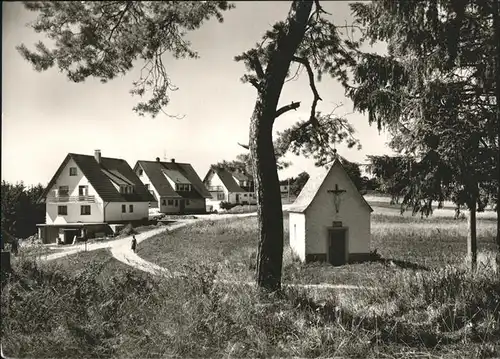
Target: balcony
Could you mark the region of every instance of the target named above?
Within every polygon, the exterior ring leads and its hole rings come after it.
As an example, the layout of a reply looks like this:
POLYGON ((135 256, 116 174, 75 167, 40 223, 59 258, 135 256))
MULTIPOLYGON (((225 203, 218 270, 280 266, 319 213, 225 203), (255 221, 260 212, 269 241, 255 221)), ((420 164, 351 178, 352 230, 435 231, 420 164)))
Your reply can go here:
POLYGON ((61 195, 57 196, 48 196, 46 200, 47 203, 80 203, 78 202, 94 203, 95 201, 95 196, 93 195, 77 196, 64 196, 61 195))
POLYGON ((221 186, 207 186, 208 191, 211 192, 223 192, 223 187, 221 186))

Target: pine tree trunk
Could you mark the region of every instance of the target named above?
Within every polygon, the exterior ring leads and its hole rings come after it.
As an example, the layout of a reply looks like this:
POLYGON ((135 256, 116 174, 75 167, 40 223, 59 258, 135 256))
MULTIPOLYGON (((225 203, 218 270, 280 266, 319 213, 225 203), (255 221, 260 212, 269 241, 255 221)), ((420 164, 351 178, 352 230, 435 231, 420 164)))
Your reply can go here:
POLYGON ((470 265, 470 268, 473 272, 477 266, 477 241, 476 218, 476 206, 475 204, 470 207, 470 214, 468 220, 468 227, 467 250, 467 259, 470 265))
POLYGON ((255 179, 258 205, 259 243, 256 270, 256 279, 258 286, 273 291, 279 289, 281 282, 282 259, 283 253, 283 216, 276 161, 274 153, 272 137, 272 127, 267 122, 262 111, 262 107, 258 106, 252 119, 251 134, 253 140, 250 145, 253 156, 253 171, 255 179))
POLYGON ((251 120, 250 129, 250 147, 252 159, 252 167, 255 181, 258 207, 259 237, 259 242, 256 271, 256 280, 259 287, 272 291, 278 290, 281 285, 281 278, 283 247, 283 220, 277 167, 272 138, 272 131, 279 99, 293 56, 303 39, 312 5, 312 1, 293 1, 287 19, 287 27, 279 37, 277 41, 276 49, 270 57, 268 63, 251 120))
MULTIPOLYGON (((493 16, 494 42, 495 46, 495 80, 496 108, 497 141, 497 144, 500 148, 500 75, 500 23, 499 0, 494 0, 492 8, 493 16)), ((500 178, 498 178, 497 189, 497 199, 496 203, 497 221, 497 231, 496 235, 497 251, 497 267, 500 267, 500 178)), ((497 147, 497 176, 498 174, 498 169, 500 166, 500 149, 497 147)))

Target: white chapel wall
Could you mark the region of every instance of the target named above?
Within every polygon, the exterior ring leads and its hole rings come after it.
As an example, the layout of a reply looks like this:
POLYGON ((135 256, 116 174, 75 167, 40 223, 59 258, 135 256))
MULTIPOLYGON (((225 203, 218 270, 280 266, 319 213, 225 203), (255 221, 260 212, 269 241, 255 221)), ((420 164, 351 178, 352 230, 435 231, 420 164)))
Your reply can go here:
POLYGON ((339 167, 335 167, 330 174, 322 184, 313 202, 307 210, 306 215, 307 220, 306 229, 306 234, 308 238, 306 245, 306 253, 316 254, 328 252, 328 243, 327 239, 328 227, 331 227, 333 220, 342 221, 344 227, 349 227, 348 234, 348 243, 349 253, 368 253, 370 241, 370 212, 362 202, 355 197, 356 188, 339 167), (348 191, 343 194, 338 214, 335 214, 335 208, 333 200, 333 194, 326 192, 335 188, 335 184, 338 184, 339 188, 348 191))

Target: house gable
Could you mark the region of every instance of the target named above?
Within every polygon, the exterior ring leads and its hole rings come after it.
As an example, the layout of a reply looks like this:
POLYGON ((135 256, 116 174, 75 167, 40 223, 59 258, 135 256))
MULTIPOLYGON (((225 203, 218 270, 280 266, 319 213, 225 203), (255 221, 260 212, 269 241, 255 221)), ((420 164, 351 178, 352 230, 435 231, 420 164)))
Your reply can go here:
MULTIPOLYGON (((245 190, 240 187, 235 179, 232 174, 228 171, 224 169, 210 169, 209 172, 211 171, 218 176, 223 185, 229 193, 239 193, 246 192, 245 190)), ((210 175, 208 174, 207 174, 206 178, 210 175)))
POLYGON ((140 163, 138 162, 137 161, 134 167, 134 171, 144 185, 148 187, 150 192, 154 198, 156 200, 153 202, 158 202, 160 198, 160 196, 158 192, 150 179, 140 163))
POLYGON ((96 194, 105 202, 149 202, 154 199, 139 179, 135 174, 126 161, 119 159, 101 157, 101 163, 97 162, 94 156, 69 153, 63 161, 38 201, 43 202, 47 195, 54 185, 69 161, 72 160, 78 168, 95 190, 96 194), (120 193, 112 182, 122 181, 134 186, 134 193, 120 193))
POLYGON ((45 191, 47 195, 40 198, 40 202, 45 202, 47 196, 55 195, 54 196, 60 195, 59 190, 61 186, 68 186, 68 192, 67 196, 79 196, 79 190, 80 186, 86 186, 86 196, 94 196, 97 201, 102 201, 99 195, 80 168, 72 158, 66 158, 63 162, 61 167, 56 172, 56 174, 50 182, 45 191), (76 172, 74 175, 70 175, 70 168, 76 168, 76 172))

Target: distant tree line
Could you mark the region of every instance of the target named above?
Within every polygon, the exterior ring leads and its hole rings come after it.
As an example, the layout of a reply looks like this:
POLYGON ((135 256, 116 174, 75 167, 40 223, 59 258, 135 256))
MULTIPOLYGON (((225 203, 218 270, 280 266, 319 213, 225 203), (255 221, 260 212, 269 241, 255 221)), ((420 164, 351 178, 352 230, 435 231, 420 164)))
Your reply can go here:
POLYGON ((36 224, 45 223, 45 208, 44 204, 36 204, 44 190, 44 186, 40 184, 28 187, 21 183, 12 184, 2 180, 1 187, 1 221, 2 237, 6 238, 10 237, 9 235, 19 238, 26 238, 36 233, 36 224))

